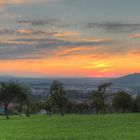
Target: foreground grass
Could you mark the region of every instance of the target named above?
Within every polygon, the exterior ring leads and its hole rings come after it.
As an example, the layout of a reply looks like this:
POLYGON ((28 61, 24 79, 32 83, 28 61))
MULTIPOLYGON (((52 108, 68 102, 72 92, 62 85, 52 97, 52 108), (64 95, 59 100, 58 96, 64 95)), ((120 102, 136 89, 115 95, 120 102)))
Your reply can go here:
POLYGON ((12 116, 10 120, 6 120, 4 117, 0 117, 0 140, 139 140, 140 138, 140 114, 114 114, 110 115, 66 115, 65 117, 55 116, 50 117, 43 115, 45 116, 33 116, 29 118, 24 117, 22 118, 17 117, 19 116, 14 117, 13 118, 12 116))

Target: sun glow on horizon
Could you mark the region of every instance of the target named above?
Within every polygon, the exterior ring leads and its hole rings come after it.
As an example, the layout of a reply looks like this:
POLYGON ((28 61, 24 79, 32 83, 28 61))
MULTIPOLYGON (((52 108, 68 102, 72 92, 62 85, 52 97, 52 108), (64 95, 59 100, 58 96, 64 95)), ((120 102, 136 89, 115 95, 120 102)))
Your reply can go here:
POLYGON ((27 59, 19 60, 1 60, 0 63, 1 66, 0 73, 9 73, 15 75, 19 75, 30 76, 36 75, 52 77, 115 77, 131 73, 138 72, 140 71, 140 63, 138 59, 134 57, 133 58, 129 56, 118 56, 114 57, 114 56, 104 59, 105 58, 100 58, 100 60, 95 60, 95 57, 94 60, 91 56, 83 55, 75 55, 68 58, 61 58, 61 57, 41 59, 37 60, 32 59, 26 60, 27 59))

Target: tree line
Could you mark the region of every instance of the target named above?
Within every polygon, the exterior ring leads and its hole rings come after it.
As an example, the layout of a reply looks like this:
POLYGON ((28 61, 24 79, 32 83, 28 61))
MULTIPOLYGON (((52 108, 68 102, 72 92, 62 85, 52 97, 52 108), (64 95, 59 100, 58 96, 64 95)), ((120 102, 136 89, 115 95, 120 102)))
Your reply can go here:
POLYGON ((22 84, 20 84, 16 82, 11 82, 1 83, 0 86, 0 100, 1 108, 5 109, 4 110, 4 113, 7 119, 9 119, 10 112, 10 110, 12 115, 14 111, 15 113, 20 115, 24 114, 29 117, 31 113, 32 114, 36 114, 42 110, 45 110, 47 114, 51 116, 54 113, 59 113, 62 117, 66 113, 77 113, 82 114, 86 113, 90 114, 93 113, 97 114, 100 113, 104 113, 123 112, 121 113, 130 112, 140 112, 140 96, 133 97, 129 94, 124 91, 116 92, 118 93, 112 94, 108 93, 108 89, 112 86, 112 83, 105 83, 98 86, 97 90, 92 91, 91 97, 87 100, 86 101, 72 100, 68 98, 65 90, 62 83, 58 81, 53 81, 53 82, 50 87, 49 92, 49 93, 46 99, 39 101, 34 100, 31 95, 31 89, 26 86, 22 84), (14 109, 15 110, 11 112, 10 107, 12 105, 14 109))

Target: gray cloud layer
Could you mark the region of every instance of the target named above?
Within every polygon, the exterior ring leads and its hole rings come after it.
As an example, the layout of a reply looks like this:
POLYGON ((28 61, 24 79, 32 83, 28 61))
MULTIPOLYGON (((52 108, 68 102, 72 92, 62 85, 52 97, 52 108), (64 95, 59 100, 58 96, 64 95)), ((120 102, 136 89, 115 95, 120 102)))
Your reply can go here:
POLYGON ((140 30, 140 24, 136 24, 126 23, 96 23, 90 22, 92 23, 88 23, 87 22, 86 27, 91 29, 92 28, 96 28, 104 30, 108 32, 128 32, 140 30))
MULTIPOLYGON (((123 45, 123 44, 126 40, 124 42, 121 40, 117 40, 113 38, 109 40, 104 39, 94 40, 87 39, 79 41, 70 41, 58 38, 54 35, 59 34, 59 30, 49 32, 45 30, 45 31, 41 28, 38 26, 43 26, 47 25, 61 27, 69 26, 71 24, 59 19, 48 19, 46 20, 21 20, 17 22, 20 24, 22 28, 24 24, 30 26, 26 28, 24 29, 15 29, 1 28, 0 30, 0 34, 1 36, 8 35, 12 35, 15 39, 10 38, 12 39, 2 40, 0 42, 0 59, 32 59, 48 57, 53 57, 52 51, 58 50, 62 46, 66 48, 82 47, 99 48, 96 50, 94 50, 98 53, 107 53, 105 52, 111 53, 115 53, 119 51, 120 50, 124 51, 129 49, 132 46, 129 46, 125 44, 123 45), (32 29, 27 29, 27 28, 31 28, 30 25, 36 27, 32 27, 32 29), (125 48, 124 46, 128 46, 128 48, 125 48)), ((95 23, 91 22, 86 24, 86 29, 88 28, 89 29, 96 28, 100 30, 103 30, 107 32, 128 32, 140 29, 140 24, 133 24, 113 23, 95 23)), ((80 27, 83 24, 79 24, 80 27)))
POLYGON ((58 19, 52 18, 54 19, 50 19, 36 20, 30 20, 32 19, 28 20, 19 20, 18 23, 22 25, 38 26, 43 26, 47 25, 51 26, 64 27, 69 26, 69 23, 65 20, 58 19))
POLYGON ((92 47, 104 45, 108 45, 112 44, 113 41, 112 40, 102 41, 80 41, 76 42, 61 40, 63 39, 51 38, 19 38, 19 39, 4 41, 0 41, 0 59, 24 59, 48 57, 52 56, 51 51, 57 50, 59 47, 64 46, 68 48, 72 47, 92 47))

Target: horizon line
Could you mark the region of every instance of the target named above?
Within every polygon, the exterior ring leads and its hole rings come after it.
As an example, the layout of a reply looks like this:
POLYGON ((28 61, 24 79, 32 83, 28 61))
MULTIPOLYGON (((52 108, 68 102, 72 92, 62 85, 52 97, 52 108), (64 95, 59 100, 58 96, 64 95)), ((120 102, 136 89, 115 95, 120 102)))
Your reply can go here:
POLYGON ((67 76, 62 77, 64 76, 26 76, 16 75, 12 75, 6 74, 0 75, 0 77, 4 77, 19 78, 38 78, 47 79, 45 78, 56 79, 54 78, 59 79, 94 79, 92 78, 102 79, 117 78, 123 77, 128 75, 139 74, 140 74, 140 73, 137 73, 133 72, 135 73, 126 74, 119 76, 114 76, 110 77, 112 76, 108 77, 96 77, 98 76, 92 77, 84 77, 80 76, 82 77, 70 76, 65 77, 67 76))

